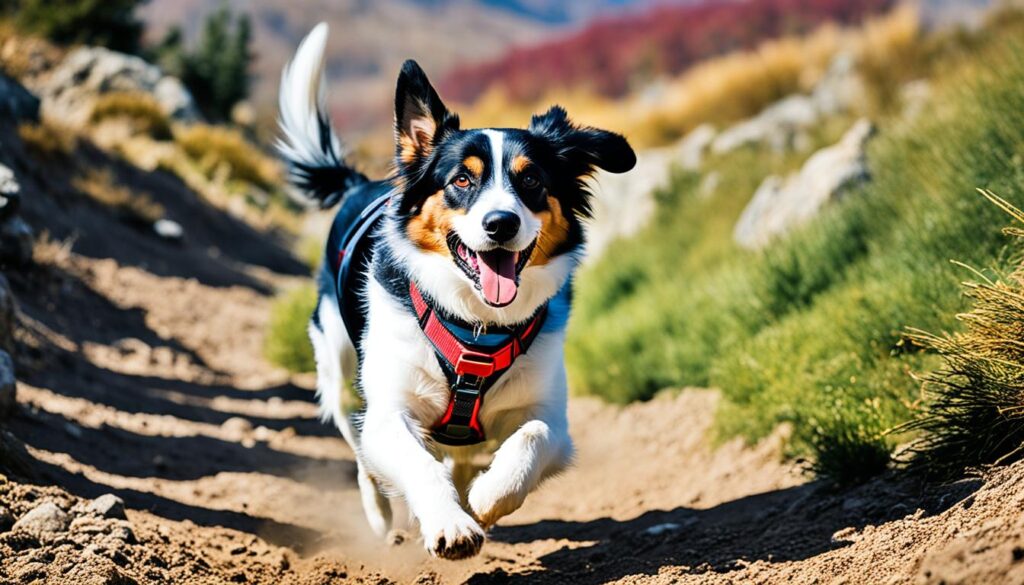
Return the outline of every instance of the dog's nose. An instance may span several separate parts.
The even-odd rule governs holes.
[[[518,232],[520,225],[520,217],[515,213],[510,211],[498,210],[487,212],[483,219],[483,224],[484,230],[493,241],[500,243],[504,243],[512,239]]]

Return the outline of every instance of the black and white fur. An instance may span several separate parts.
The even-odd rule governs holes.
[[[320,279],[319,304],[308,328],[317,361],[318,395],[324,417],[333,420],[357,455],[359,484],[366,516],[373,531],[382,536],[391,529],[390,497],[403,497],[417,522],[426,548],[432,555],[453,559],[475,555],[483,544],[485,529],[521,506],[531,489],[569,464],[574,452],[567,425],[567,392],[563,347],[569,295],[557,295],[569,282],[583,252],[583,219],[589,215],[589,195],[583,182],[597,168],[623,173],[633,167],[636,157],[625,139],[614,133],[573,125],[560,107],[533,118],[527,130],[500,129],[462,130],[414,61],[406,62],[398,80],[395,105],[396,171],[389,179],[373,182],[347,165],[326,112],[322,77],[328,26],[320,24],[308,35],[283,73],[280,92],[281,152],[289,165],[291,181],[326,208],[342,201],[341,222],[381,194],[392,193],[392,203],[375,240],[367,289],[341,291],[366,304],[367,320],[358,354],[342,320],[335,283],[326,271]],[[432,442],[428,431],[449,403],[449,387],[432,348],[419,327],[407,293],[410,280],[447,315],[479,326],[518,324],[551,299],[547,322],[533,345],[488,392],[479,416],[489,441],[473,447],[450,447]],[[484,294],[477,266],[486,256],[518,259],[513,300]],[[365,402],[360,413],[347,414],[345,384],[354,382]],[[428,246],[433,233],[423,225],[448,224],[448,249]],[[494,456],[488,468],[478,475],[470,460],[483,449]]]

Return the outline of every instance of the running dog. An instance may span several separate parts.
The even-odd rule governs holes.
[[[528,493],[570,464],[574,452],[567,425],[567,388],[563,348],[571,297],[571,279],[584,251],[584,221],[591,215],[590,195],[584,182],[598,169],[620,174],[631,169],[637,158],[622,135],[574,124],[560,106],[533,117],[526,129],[461,129],[458,116],[447,109],[417,63],[407,60],[398,77],[395,104],[395,171],[385,180],[371,180],[347,164],[325,106],[323,75],[327,26],[321,23],[304,39],[281,77],[279,151],[288,165],[290,182],[324,208],[341,205],[331,229],[319,278],[319,301],[308,328],[316,357],[318,399],[325,420],[332,419],[356,454],[362,503],[372,530],[383,537],[391,528],[391,497],[403,497],[418,524],[426,549],[432,555],[448,559],[468,558],[480,551],[487,528],[522,505]],[[493,457],[481,473],[472,460],[483,452]]]

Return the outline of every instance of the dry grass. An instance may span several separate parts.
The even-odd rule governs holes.
[[[911,467],[931,475],[944,478],[953,477],[970,468],[1012,462],[1024,455],[1024,310],[1024,267],[1018,258],[1015,271],[996,281],[977,273],[983,282],[965,283],[965,295],[973,301],[972,310],[957,317],[964,327],[962,332],[940,336],[913,329],[908,336],[916,343],[943,356],[944,368],[924,376],[924,390],[927,400],[922,416],[899,430],[923,430],[924,436],[909,448]],[[1024,213],[992,193],[983,190],[984,195],[1024,225]],[[1018,238],[1024,237],[1024,230],[1009,227],[1005,232]]]
[[[74,238],[70,238],[63,240],[57,240],[52,238],[48,231],[43,231],[35,241],[33,247],[33,260],[35,264],[47,266],[64,266],[71,260]]]
[[[278,163],[251,144],[240,132],[227,128],[198,124],[191,126],[179,128],[175,131],[175,140],[185,153],[209,179],[222,178],[227,181],[238,181],[248,183],[270,192],[282,184],[282,172]]]
[[[94,124],[113,119],[124,120],[128,122],[136,133],[142,133],[158,140],[167,140],[172,138],[171,128],[169,119],[158,102],[151,94],[138,92],[113,92],[98,96],[90,116],[90,121]]]
[[[62,60],[68,50],[58,46],[41,37],[26,35],[24,31],[18,29],[10,19],[0,19],[0,70],[17,79],[37,73],[41,70],[52,66]]]
[[[861,32],[855,49],[860,72],[865,80],[869,92],[867,108],[873,111],[883,111],[899,105],[899,91],[905,81],[920,76],[927,60],[930,44],[922,41],[918,15],[911,7],[905,6],[892,13],[890,17],[867,22]]]
[[[150,196],[144,193],[136,193],[126,187],[116,184],[113,174],[109,169],[99,170],[92,169],[84,176],[76,178],[73,182],[74,187],[96,202],[113,210],[126,220],[147,227],[163,217],[164,213],[163,207],[152,200]]]
[[[77,134],[69,128],[59,126],[49,121],[44,121],[37,124],[21,124],[18,129],[19,136],[30,152],[42,159],[49,160],[67,159],[77,147],[78,141]]]

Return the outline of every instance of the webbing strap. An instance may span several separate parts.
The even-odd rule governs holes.
[[[509,330],[503,341],[495,346],[484,348],[460,338],[429,305],[414,283],[410,282],[410,297],[421,328],[433,346],[439,362],[449,381],[451,392],[448,408],[432,429],[434,439],[444,444],[455,445],[470,445],[485,441],[485,434],[479,419],[479,413],[485,393],[529,346],[540,332],[547,313],[547,305],[542,306],[530,320]]]

